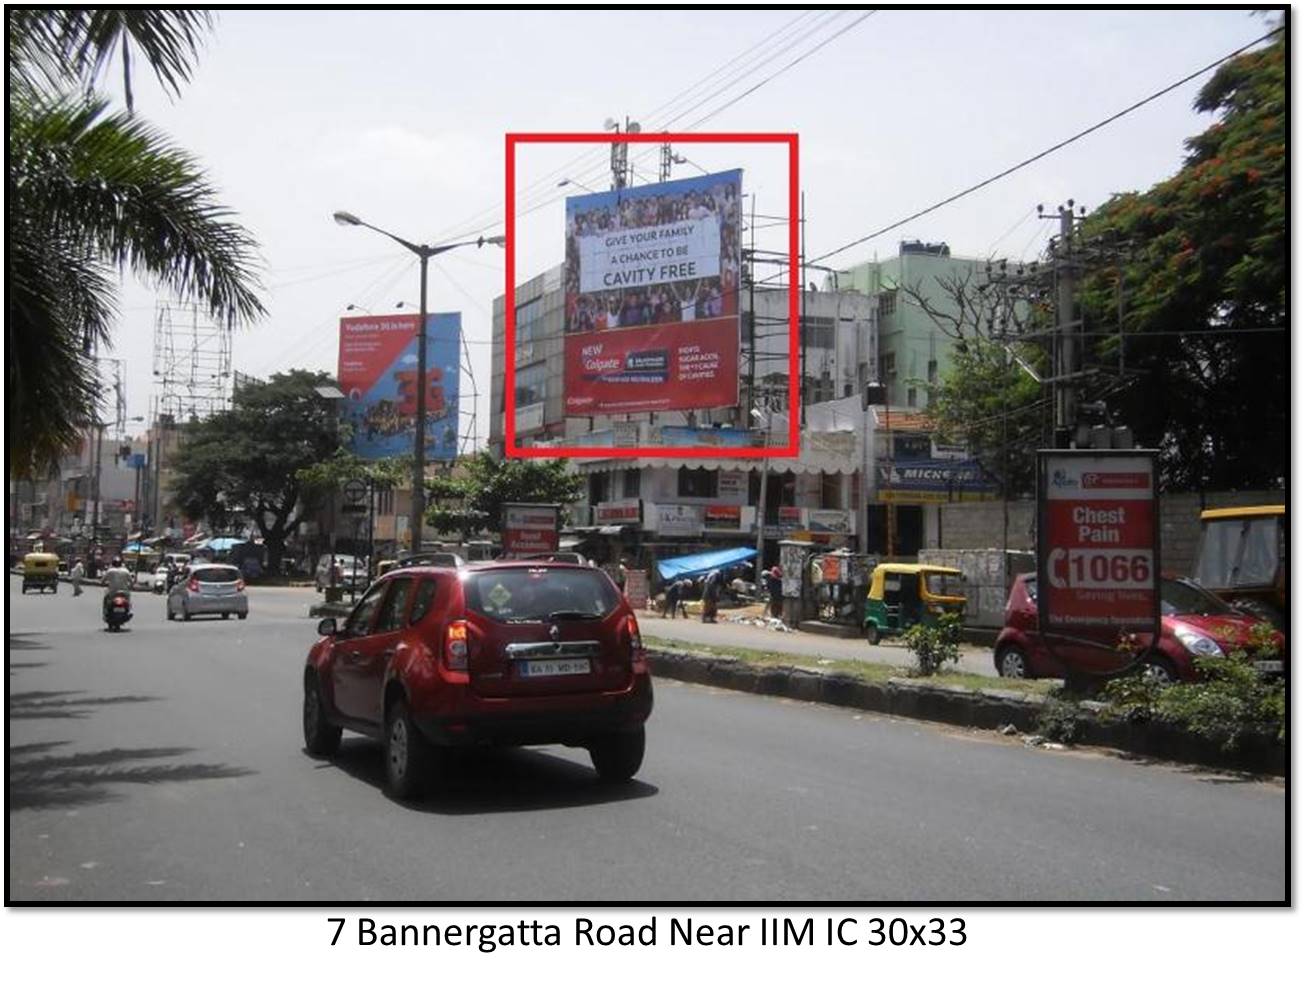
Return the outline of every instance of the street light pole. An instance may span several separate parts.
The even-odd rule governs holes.
[[[420,261],[420,308],[417,329],[417,400],[412,483],[411,552],[417,553],[422,547],[424,516],[424,476],[425,470],[427,367],[427,304],[428,262],[431,257],[456,248],[473,245],[479,248],[486,244],[505,245],[505,236],[478,237],[478,239],[433,246],[413,243],[369,223],[346,211],[335,211],[333,217],[337,224],[363,226],[386,236],[417,256]]]

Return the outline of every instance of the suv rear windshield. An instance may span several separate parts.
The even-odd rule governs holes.
[[[608,578],[595,570],[553,565],[548,567],[487,570],[468,575],[463,584],[468,608],[484,616],[503,622],[544,621],[551,619],[603,619],[616,609],[621,599]]]
[[[192,577],[199,582],[212,583],[225,583],[237,581],[240,577],[239,572],[234,568],[218,567],[195,569],[192,573]]]

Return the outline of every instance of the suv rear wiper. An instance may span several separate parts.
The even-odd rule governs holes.
[[[548,621],[571,620],[594,620],[602,618],[599,614],[586,612],[578,610],[559,610],[548,615]]]

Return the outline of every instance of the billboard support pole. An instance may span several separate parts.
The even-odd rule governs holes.
[[[420,295],[419,299],[416,425],[414,436],[414,447],[412,508],[411,555],[421,551],[424,519],[424,478],[425,468],[427,364],[427,297],[429,250],[423,249],[419,252],[420,262]]]

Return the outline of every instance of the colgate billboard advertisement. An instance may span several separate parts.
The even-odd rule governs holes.
[[[417,399],[417,326],[419,315],[408,315],[350,317],[341,319],[338,382],[347,399],[345,414],[353,429],[352,450],[359,458],[374,459],[412,455]],[[455,459],[458,444],[461,337],[460,313],[436,313],[427,315],[426,402],[427,416],[426,459]]]
[[[740,239],[739,235],[741,170],[569,198],[566,205],[565,414],[584,416],[599,414],[734,406],[738,401]]]
[[[1096,634],[1106,644],[1121,631],[1142,630],[1157,632],[1159,620],[1159,527],[1155,453],[1151,451],[1081,451],[1055,450],[1039,452],[1038,605],[1043,633]]]

